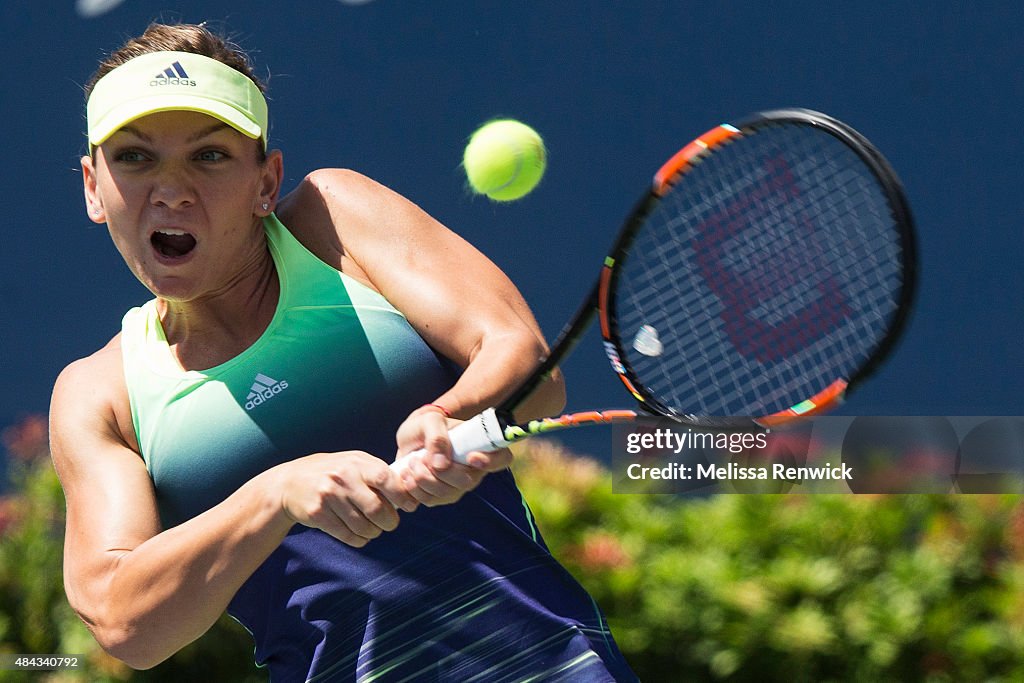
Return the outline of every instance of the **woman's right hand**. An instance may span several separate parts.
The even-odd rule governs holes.
[[[406,490],[400,479],[385,462],[365,452],[348,451],[344,452],[314,454],[285,463],[274,468],[275,485],[280,489],[282,511],[294,522],[321,530],[353,547],[362,547],[382,533],[396,528],[399,521],[398,510],[412,512],[419,504]]]

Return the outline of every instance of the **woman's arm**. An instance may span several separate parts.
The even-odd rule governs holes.
[[[51,451],[67,500],[64,578],[69,601],[105,650],[137,669],[154,666],[203,634],[220,616],[240,586],[281,542],[295,522],[321,528],[356,547],[397,524],[397,512],[378,491],[385,490],[407,510],[415,505],[378,459],[362,453],[318,454],[273,468],[249,481],[222,503],[173,529],[161,530],[151,479],[135,447],[121,368],[120,348],[114,343],[90,357],[68,366],[56,382],[51,407]]]
[[[355,172],[338,169],[324,169],[310,174],[295,191],[283,200],[278,211],[282,219],[319,258],[372,286],[400,310],[429,345],[465,369],[458,383],[435,400],[457,418],[466,418],[495,405],[510,394],[548,352],[544,338],[525,300],[507,276],[477,249],[402,196]],[[516,415],[522,418],[555,414],[565,405],[564,385],[558,372],[541,386]]]
[[[457,384],[430,402],[444,407],[452,416],[464,419],[501,402],[527,377],[549,350],[535,319],[517,288],[499,268],[466,241],[400,195],[353,171],[330,169],[313,172],[280,205],[278,213],[298,238],[320,258],[378,291],[396,307],[431,347],[465,368]],[[451,463],[446,421],[440,410],[422,409],[412,412],[398,432],[400,453],[423,447],[428,450],[428,468],[415,468],[414,496],[425,504],[441,504],[455,500],[478,483],[485,472],[506,468],[511,457],[505,452],[472,456],[476,469]],[[565,396],[561,375],[556,371],[516,413],[519,419],[555,414],[564,406]]]

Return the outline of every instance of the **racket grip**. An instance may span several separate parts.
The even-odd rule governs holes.
[[[452,444],[454,461],[466,465],[468,453],[478,451],[491,451],[508,446],[511,442],[504,439],[502,427],[494,409],[490,408],[448,431],[448,436]],[[408,463],[425,456],[425,449],[418,449],[391,463],[390,467],[396,472],[408,468]]]

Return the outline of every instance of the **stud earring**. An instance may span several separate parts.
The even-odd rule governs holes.
[[[267,202],[263,202],[262,205],[262,209],[264,210],[268,210],[269,206],[269,203]]]

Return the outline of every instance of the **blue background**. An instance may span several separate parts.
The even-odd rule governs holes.
[[[86,220],[77,161],[85,146],[82,89],[100,57],[154,20],[213,21],[253,54],[258,73],[269,80],[272,116],[271,143],[285,151],[286,190],[318,166],[352,167],[401,192],[480,248],[516,281],[551,339],[587,291],[622,219],[662,161],[695,136],[718,124],[760,109],[797,106],[822,110],[853,125],[884,151],[904,182],[919,226],[921,261],[920,299],[904,340],[889,363],[846,404],[846,414],[1022,415],[1022,245],[1021,123],[1024,14],[1017,3],[747,2],[433,2],[426,0],[377,0],[364,5],[322,0],[296,2],[129,0],[92,19],[76,13],[73,0],[2,3],[5,47],[0,79],[6,159],[0,164],[3,234],[0,275],[0,355],[4,380],[0,398],[0,428],[29,413],[45,412],[52,383],[63,365],[100,347],[117,331],[122,312],[150,297],[123,265],[104,229]],[[541,131],[550,150],[550,168],[540,188],[519,203],[497,205],[467,193],[459,163],[467,136],[481,123],[498,115],[517,117]],[[592,332],[566,365],[572,409],[629,406]],[[564,436],[574,449],[606,456],[611,433],[596,428]]]

